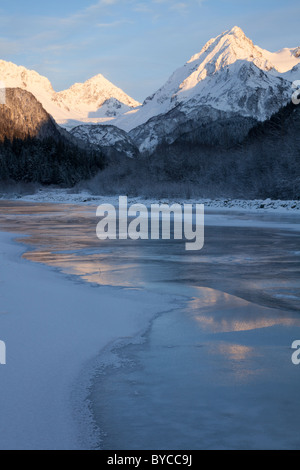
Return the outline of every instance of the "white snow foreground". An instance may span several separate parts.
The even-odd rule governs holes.
[[[87,284],[72,281],[57,272],[46,267],[30,263],[21,258],[22,248],[12,241],[12,235],[0,232],[0,257],[1,261],[0,278],[0,339],[6,343],[7,351],[7,365],[0,365],[0,449],[70,449],[91,448],[97,445],[98,436],[92,433],[93,423],[85,400],[96,356],[110,344],[114,344],[118,338],[125,338],[127,342],[136,341],[135,336],[147,328],[151,319],[158,313],[171,308],[168,297],[145,292],[102,287],[94,288]],[[76,413],[74,403],[80,413]]]

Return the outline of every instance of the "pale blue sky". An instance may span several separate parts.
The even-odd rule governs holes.
[[[283,47],[295,47],[300,45],[299,23],[300,13],[300,2],[296,0],[203,0],[87,0],[55,0],[42,2],[34,0],[3,0],[0,4],[0,58],[31,68],[48,77],[57,91],[101,73],[133,97],[141,101],[160,87],[175,69],[182,65],[194,54],[198,52],[209,39],[236,25],[241,27],[254,42],[264,48],[275,51]]]

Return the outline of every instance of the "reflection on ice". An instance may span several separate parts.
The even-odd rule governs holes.
[[[219,352],[229,360],[237,361],[238,362],[246,360],[244,359],[248,359],[255,353],[255,349],[241,345],[235,344],[220,344],[218,347]]]
[[[222,358],[223,367],[226,372],[222,371],[219,376],[226,376],[224,380],[228,380],[228,376],[230,376],[233,383],[241,385],[244,384],[257,381],[258,378],[266,372],[263,367],[257,367],[257,358],[261,357],[262,355],[259,348],[255,347],[251,347],[239,344],[235,344],[223,342],[220,342],[215,344],[209,349],[211,354]]]
[[[300,327],[300,316],[283,314],[278,310],[266,308],[222,292],[213,289],[203,288],[196,288],[198,296],[188,302],[189,312],[201,329],[211,332],[216,333],[222,332],[247,331],[271,327],[277,325],[292,326],[296,326]]]
[[[92,284],[156,290],[174,295],[174,310],[156,318],[141,344],[133,344],[113,351],[119,366],[101,368],[91,391],[92,407],[97,424],[105,431],[102,444],[105,449],[188,449],[299,448],[299,369],[292,364],[290,346],[294,340],[300,338],[299,237],[295,230],[286,230],[296,225],[291,214],[287,224],[279,225],[274,214],[270,219],[266,214],[259,224],[253,224],[252,216],[242,215],[244,226],[240,226],[228,217],[219,217],[216,213],[208,222],[206,229],[206,245],[200,253],[187,253],[178,241],[98,241],[95,231],[97,221],[94,209],[74,206],[7,203],[0,202],[0,220],[2,229],[28,236],[22,240],[30,250],[23,255],[27,259],[54,267],[69,275],[75,275]]]

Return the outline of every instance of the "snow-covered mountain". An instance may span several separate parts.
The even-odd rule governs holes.
[[[275,54],[254,45],[239,27],[235,27],[211,40],[182,67],[175,71],[166,83],[155,93],[144,101],[142,106],[115,118],[110,123],[128,132],[141,152],[153,152],[159,144],[171,144],[183,134],[194,133],[188,137],[195,140],[195,134],[206,141],[205,132],[217,143],[240,141],[257,121],[265,121],[290,101],[292,93],[291,82],[299,78],[300,58],[300,48],[283,49]],[[219,129],[220,138],[216,135],[211,126],[213,122],[222,122],[223,129]]]
[[[101,146],[104,134],[107,140],[107,132],[112,132],[112,142],[115,138],[124,140],[124,134],[118,134],[116,127],[128,133],[129,143],[138,147],[141,152],[153,152],[159,144],[171,144],[184,133],[188,141],[198,139],[200,143],[207,142],[208,137],[218,145],[237,142],[244,138],[257,121],[265,121],[291,100],[292,93],[291,82],[300,78],[300,47],[286,48],[273,53],[254,45],[239,27],[235,27],[212,39],[182,67],[175,71],[164,85],[141,105],[112,84],[100,74],[82,84],[75,84],[70,89],[56,93],[47,79],[34,72],[0,60],[0,79],[11,87],[19,87],[32,92],[59,124],[70,129],[83,123],[112,125],[104,130],[100,128],[86,131],[80,126],[78,130],[85,141],[98,139]],[[216,123],[214,130],[212,123]]]
[[[77,83],[67,90],[60,92],[56,94],[58,102],[61,103],[78,116],[82,116],[84,118],[107,118],[114,117],[140,105],[140,103],[136,101],[103,77],[104,76],[100,74],[83,83]]]
[[[97,75],[84,83],[77,83],[67,90],[59,92],[55,92],[49,80],[36,72],[6,61],[0,61],[0,80],[4,82],[5,86],[9,88],[20,88],[32,93],[43,106],[48,113],[52,115],[56,122],[64,124],[71,120],[76,121],[96,122],[102,119],[106,120],[115,117],[140,105],[141,104],[131,98],[119,88],[115,86],[101,75]]]
[[[237,113],[242,116],[253,118],[262,121],[268,118],[289,100],[291,95],[290,70],[294,67],[296,71],[300,63],[300,48],[284,49],[276,53],[271,53],[256,46],[252,42],[239,27],[235,27],[208,41],[199,53],[195,55],[182,67],[178,69],[158,91],[146,99],[141,108],[132,111],[116,119],[114,124],[128,131],[146,123],[151,118],[164,114],[177,107],[187,115],[197,106],[209,106],[220,111]]]
[[[92,145],[100,147],[102,152],[107,156],[113,158],[117,156],[133,158],[138,156],[138,150],[134,143],[126,132],[114,126],[108,125],[80,125],[80,126],[73,128],[70,132],[72,136],[79,140]]]

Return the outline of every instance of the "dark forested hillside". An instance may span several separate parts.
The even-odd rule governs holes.
[[[47,185],[51,184],[55,184],[67,186],[72,186],[82,180],[91,178],[98,172],[104,168],[104,159],[100,151],[86,151],[81,149],[62,138],[58,141],[51,138],[41,140],[35,139],[21,140],[16,138],[12,141],[6,140],[0,147],[0,181],[36,182]]]
[[[104,167],[104,159],[100,150],[94,150],[90,148],[83,149],[76,145],[76,140],[58,127],[50,115],[44,110],[42,106],[31,93],[17,89],[6,89],[6,103],[0,106],[0,181],[36,182],[43,184],[58,184],[72,186],[81,180],[90,178]]]
[[[167,139],[162,141],[153,154],[137,158],[117,157],[117,152],[104,162],[101,146],[92,147],[59,128],[53,120],[30,93],[17,89],[7,90],[7,105],[0,105],[0,180],[7,180],[72,186],[84,180],[84,186],[98,193],[108,193],[152,196],[213,197],[300,199],[300,106],[290,104],[283,108],[269,120],[255,125],[245,120],[241,121],[234,116],[225,120],[221,119],[212,126],[203,125],[201,118],[197,127],[185,126],[179,133],[174,133],[171,141]],[[99,127],[92,130],[99,132]],[[234,135],[236,139],[227,137]]]
[[[49,137],[59,139],[60,133],[55,122],[31,93],[17,88],[8,88],[6,91],[6,97],[5,104],[0,104],[0,142],[4,142],[5,138],[11,140],[16,139],[37,138],[41,139]]]
[[[119,191],[150,196],[167,196],[223,197],[300,199],[300,106],[296,106],[291,103],[282,109],[269,120],[256,125],[241,142],[232,146],[217,145],[212,141],[207,140],[205,144],[195,136],[194,129],[191,136],[187,133],[182,135],[171,144],[164,143],[157,148],[154,154],[149,157],[130,162],[125,162],[114,169],[108,168],[90,184],[90,188],[96,191]]]

